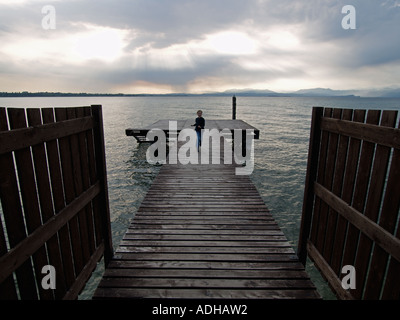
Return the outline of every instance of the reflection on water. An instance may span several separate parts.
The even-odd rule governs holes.
[[[149,145],[148,143],[138,144],[126,137],[132,141],[133,147],[126,151],[130,152],[128,159],[121,159],[120,165],[109,170],[108,176],[110,193],[109,192],[110,201],[111,221],[113,225],[113,244],[116,249],[134,215],[140,205],[152,182],[159,172],[160,167],[149,164],[146,160],[146,151]]]

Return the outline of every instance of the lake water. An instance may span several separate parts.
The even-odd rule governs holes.
[[[0,98],[0,107],[38,107],[85,106],[93,104],[101,104],[103,108],[104,128],[113,243],[117,247],[160,167],[148,164],[146,160],[146,145],[139,145],[134,138],[125,136],[125,129],[134,127],[139,128],[163,119],[195,119],[197,110],[202,109],[204,119],[230,119],[232,115],[232,99],[228,97],[73,97],[66,98]],[[400,99],[359,98],[349,97],[325,98],[302,98],[242,97],[238,96],[237,101],[237,118],[245,121],[260,130],[260,139],[255,141],[255,166],[251,178],[269,209],[295,250],[297,245],[303,198],[312,107],[316,106],[346,108],[385,109],[393,109],[400,110]],[[334,298],[327,285],[321,278],[311,263],[307,263],[307,270],[323,298],[328,299]],[[98,267],[82,293],[79,299],[90,299],[104,271],[103,264],[99,263]]]

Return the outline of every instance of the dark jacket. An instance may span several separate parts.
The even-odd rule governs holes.
[[[202,117],[197,117],[195,121],[195,130],[197,131],[201,131],[199,130],[204,129],[205,125],[205,119]],[[200,129],[199,127],[200,125]]]

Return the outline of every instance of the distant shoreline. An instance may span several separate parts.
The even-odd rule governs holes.
[[[124,94],[120,93],[116,94],[96,93],[71,93],[49,92],[0,92],[0,98],[10,98],[17,97],[15,98],[28,97],[194,97],[199,96],[208,97],[230,97],[234,96],[243,97],[350,97],[359,98],[362,96],[350,95],[322,95],[286,93],[263,93],[241,92],[235,94],[222,92],[223,93],[207,93],[197,94],[181,93],[159,94]]]
[[[79,93],[67,92],[30,92],[26,91],[18,92],[0,92],[0,98],[5,97],[9,98],[16,97],[95,97],[230,97],[234,96],[241,97],[299,97],[342,98],[400,98],[400,89],[372,90],[336,90],[320,88],[315,88],[313,89],[304,89],[292,92],[277,92],[269,90],[257,90],[253,89],[235,90],[229,90],[221,92],[189,93],[170,93],[162,94],[140,93],[136,94],[116,93],[91,93],[83,92]]]

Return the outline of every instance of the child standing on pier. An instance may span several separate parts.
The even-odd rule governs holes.
[[[195,121],[195,124],[192,126],[195,126],[195,130],[197,134],[197,145],[198,153],[201,145],[201,130],[204,129],[205,125],[205,120],[202,116],[202,110],[198,110],[197,112],[197,116],[198,116]]]

